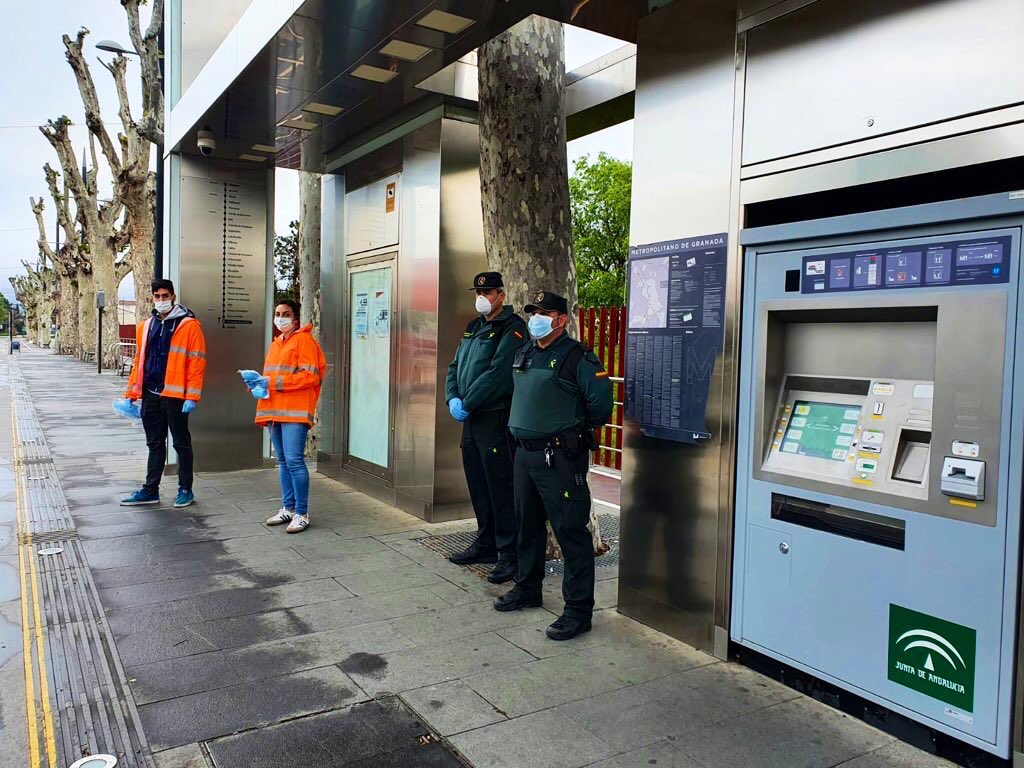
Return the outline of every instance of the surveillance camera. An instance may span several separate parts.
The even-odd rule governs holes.
[[[198,131],[197,143],[199,149],[203,156],[209,157],[213,154],[216,148],[216,142],[213,132],[208,128]]]

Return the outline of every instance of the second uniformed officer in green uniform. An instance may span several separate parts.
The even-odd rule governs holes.
[[[512,457],[507,437],[507,429],[512,393],[512,362],[517,349],[526,341],[526,324],[505,301],[506,296],[501,275],[496,272],[484,272],[473,278],[478,317],[470,322],[447,373],[446,398],[452,416],[463,423],[462,452],[467,483],[478,524],[478,537],[468,549],[448,558],[459,565],[498,562],[487,579],[493,583],[511,582],[517,572],[516,528],[513,501]]]
[[[566,329],[569,319],[566,298],[542,290],[526,308],[532,341],[520,348],[512,367],[514,388],[509,428],[518,445],[514,463],[515,510],[519,533],[519,573],[516,586],[493,604],[497,611],[508,611],[541,605],[547,537],[545,520],[549,520],[564,557],[565,569],[563,584],[564,612],[545,632],[549,638],[563,641],[590,630],[594,603],[594,547],[588,527],[591,499],[587,478],[590,450],[597,448],[594,429],[608,422],[613,408],[612,388],[601,362],[586,346],[568,336]]]

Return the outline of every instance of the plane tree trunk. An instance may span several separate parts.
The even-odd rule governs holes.
[[[300,301],[303,324],[313,324],[313,336],[320,341],[321,295],[320,277],[321,271],[321,175],[316,173],[299,171],[300,209],[298,243]],[[319,402],[307,444],[307,456],[316,457],[319,445],[320,427],[320,407]]]

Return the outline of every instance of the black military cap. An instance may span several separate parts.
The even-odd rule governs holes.
[[[524,310],[527,314],[532,313],[538,310],[551,311],[555,311],[564,314],[568,314],[568,305],[567,300],[563,297],[554,293],[545,291],[537,291],[533,297],[533,303],[525,306]]]
[[[488,289],[504,289],[502,275],[498,272],[481,272],[474,279],[474,286],[469,290]]]

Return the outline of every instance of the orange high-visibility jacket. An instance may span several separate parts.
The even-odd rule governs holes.
[[[179,324],[172,335],[162,393],[162,397],[200,401],[206,365],[206,349],[205,340],[199,321],[189,313]],[[142,394],[147,339],[151,323],[157,321],[154,315],[138,324],[136,329],[137,349],[125,396],[130,399],[140,399]]]
[[[323,379],[326,374],[326,360],[323,351],[311,333],[313,325],[307,325],[292,333],[286,340],[281,335],[272,342],[263,367],[263,375],[269,379],[269,398],[257,401],[256,423],[263,425],[275,422],[305,423],[312,426]]]

